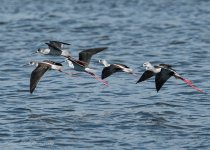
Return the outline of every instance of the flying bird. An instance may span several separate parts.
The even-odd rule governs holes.
[[[94,55],[108,48],[106,47],[103,47],[99,48],[93,48],[84,50],[79,53],[79,58],[78,60],[73,58],[74,57],[69,56],[66,60],[68,62],[69,66],[70,67],[77,71],[82,72],[84,72],[90,75],[96,79],[101,82],[105,85],[108,86],[108,83],[103,80],[99,77],[94,74],[93,72],[94,70],[89,67],[90,61],[93,55]]]
[[[68,73],[63,71],[62,69],[62,65],[61,63],[57,63],[49,60],[44,60],[43,62],[31,61],[30,61],[28,65],[34,65],[37,67],[32,71],[30,81],[30,93],[32,94],[41,78],[45,73],[46,71],[51,70],[56,70],[60,72],[62,72],[68,75],[71,75]]]
[[[36,52],[36,53],[40,53],[46,55],[60,56],[69,57],[70,55],[69,51],[65,49],[64,50],[64,45],[70,45],[70,44],[58,41],[49,41],[49,43],[44,43],[49,46],[47,47],[49,48],[39,48]]]
[[[143,65],[143,67],[146,67],[146,71],[144,72],[140,78],[136,83],[138,83],[146,80],[152,77],[153,76],[155,76],[155,83],[157,92],[158,92],[167,80],[172,76],[173,76],[177,79],[179,79],[186,83],[189,86],[200,92],[204,93],[203,91],[194,86],[190,80],[184,78],[180,75],[173,69],[172,70],[172,66],[167,64],[160,64],[156,66],[154,66],[149,62],[145,62]]]
[[[109,64],[106,60],[102,59],[104,60],[99,60],[99,63],[103,64],[105,66],[102,71],[101,78],[104,79],[108,77],[117,72],[125,72],[131,74],[133,74],[133,70],[127,66],[123,64],[116,63],[114,64]]]

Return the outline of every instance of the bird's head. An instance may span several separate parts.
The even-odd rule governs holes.
[[[22,66],[29,66],[33,65],[37,66],[38,64],[38,62],[36,61],[31,61],[26,64]]]
[[[36,61],[31,61],[27,64],[29,65],[33,65],[38,66],[39,63]]]
[[[143,67],[146,67],[146,70],[150,70],[154,68],[150,62],[145,62],[143,65]]]
[[[103,64],[106,68],[107,67],[111,65],[109,64],[108,63],[105,59],[100,59],[102,60],[99,60],[99,63]]]
[[[36,53],[47,54],[51,51],[50,50],[49,48],[38,48],[38,51],[37,49]]]
[[[42,48],[37,48],[39,49],[35,52],[38,53],[43,53],[44,51],[44,49]]]
[[[101,60],[100,58],[99,63],[103,64],[103,61],[106,61],[102,59]]]

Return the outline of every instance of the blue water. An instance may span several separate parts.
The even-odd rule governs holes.
[[[118,0],[114,1],[98,0],[74,0],[70,1],[66,0],[59,1],[55,0],[28,0],[14,1],[2,0],[0,8],[0,31],[1,35],[0,42],[0,84],[0,104],[0,149],[89,149],[102,150],[111,149],[115,150],[130,149],[174,149],[185,150],[210,149],[210,105],[209,94],[202,94],[187,86],[182,81],[170,78],[158,93],[155,91],[154,78],[139,84],[135,84],[138,79],[144,71],[142,64],[146,61],[150,61],[154,64],[165,63],[173,65],[174,69],[185,77],[193,81],[196,86],[207,92],[210,92],[210,60],[210,1],[206,0],[179,0],[175,1],[159,0],[129,0]],[[82,73],[77,76],[71,77],[55,71],[50,71],[46,73],[32,95],[29,92],[29,85],[30,75],[34,67],[22,67],[30,60],[42,61],[48,59],[59,62],[63,61],[63,57],[56,57],[33,54],[39,47],[45,47],[48,40],[60,40],[71,44],[70,49],[72,56],[77,57],[81,49],[107,46],[108,50],[95,55],[91,62],[91,66],[97,70],[96,74],[100,76],[103,66],[97,63],[99,59],[105,59],[111,63],[122,63],[134,69],[138,77],[119,72],[105,80],[111,85],[107,88],[92,78]],[[66,71],[70,71],[67,64],[63,63]]]

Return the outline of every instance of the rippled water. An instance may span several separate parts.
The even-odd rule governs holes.
[[[143,72],[142,64],[146,61],[150,61],[154,63],[165,63],[172,64],[177,71],[187,78],[193,81],[195,85],[207,92],[210,91],[209,85],[210,71],[209,63],[210,53],[210,40],[209,36],[210,26],[210,1],[206,0],[179,0],[175,1],[159,0],[146,1],[142,0],[118,0],[114,1],[96,0],[89,1],[83,0],[62,1],[50,0],[30,0],[14,1],[2,0],[0,10],[0,49],[1,53],[0,58],[0,79],[1,83],[0,90],[0,149],[7,149],[98,149],[184,149],[210,149],[209,143],[210,139],[210,107],[209,94],[201,94],[172,77],[157,94],[154,87],[154,79],[140,84],[134,84]],[[100,59],[106,59],[111,63],[117,62],[126,64],[135,70],[139,77],[134,77],[130,75],[118,73],[106,79],[111,87],[105,87],[100,83],[84,74],[74,77],[70,77],[55,71],[47,72],[32,95],[28,92],[30,74],[34,67],[23,67],[24,64],[31,60],[41,60],[50,59],[56,61],[63,61],[62,57],[54,57],[31,54],[49,40],[58,40],[71,43],[70,50],[73,56],[77,56],[81,49],[95,47],[108,46],[108,50],[94,56],[90,65],[97,69],[96,74],[100,75],[102,67],[96,62]],[[69,71],[68,67],[64,62],[65,69]]]

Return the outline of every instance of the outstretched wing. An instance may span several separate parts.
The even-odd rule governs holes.
[[[93,55],[98,53],[108,48],[106,47],[100,47],[102,48],[97,48],[87,49],[79,53],[79,60],[85,62],[86,64],[86,66],[88,66],[90,62],[91,58]]]
[[[153,71],[147,70],[146,70],[142,75],[138,81],[137,80],[136,84],[140,82],[144,81],[152,77],[152,75],[153,77],[155,73],[151,72]]]
[[[30,81],[30,93],[34,93],[33,92],[35,89],[37,85],[41,78],[48,69],[50,69],[50,66],[46,64],[39,64],[36,68],[36,69],[32,71]]]
[[[111,66],[105,67],[104,68],[102,71],[101,78],[104,79],[108,77],[114,73],[122,70],[114,65],[109,65]]]
[[[175,73],[167,69],[163,69],[163,67],[160,72],[156,74],[155,83],[156,83],[156,87],[157,93],[160,89],[164,84],[164,83]]]
[[[50,45],[51,44],[61,49],[65,48],[64,47],[64,45],[71,45],[68,43],[57,41],[50,41]]]

